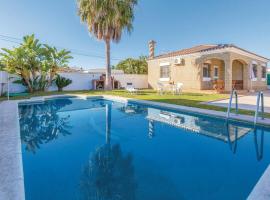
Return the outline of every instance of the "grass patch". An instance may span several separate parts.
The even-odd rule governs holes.
[[[23,97],[19,96],[9,98],[12,100],[25,99],[33,97],[42,96],[56,95],[63,94],[73,94],[96,95],[111,95],[125,97],[138,99],[143,100],[153,101],[166,103],[180,105],[205,109],[226,112],[227,108],[210,105],[200,104],[203,102],[212,101],[222,99],[229,98],[229,94],[214,94],[192,93],[184,93],[180,95],[174,95],[170,94],[158,95],[155,91],[151,90],[142,90],[138,92],[140,93],[135,94],[131,94],[123,90],[115,90],[111,91],[74,91],[52,92],[37,92]],[[255,113],[254,111],[244,110],[239,110],[239,114],[250,115],[254,115]],[[265,117],[270,118],[270,113],[265,113]],[[5,97],[0,97],[0,101],[8,99]],[[231,110],[234,112],[234,109]]]

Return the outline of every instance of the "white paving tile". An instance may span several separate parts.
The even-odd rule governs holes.
[[[23,170],[21,149],[21,145],[19,129],[18,108],[17,101],[5,101],[0,104],[0,199],[7,200],[25,200],[24,187]]]
[[[270,166],[268,166],[264,173],[250,194],[248,198],[248,200],[269,200],[270,198]]]

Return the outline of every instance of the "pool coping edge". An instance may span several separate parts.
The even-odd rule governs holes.
[[[0,104],[1,112],[0,116],[1,126],[0,134],[1,136],[0,147],[1,151],[0,156],[0,169],[1,167],[0,176],[0,199],[4,199],[15,200],[19,199],[21,200],[25,200],[24,179],[22,155],[21,146],[20,131],[19,122],[18,101],[5,101]]]
[[[13,121],[9,124],[13,124],[13,132],[9,133],[17,135],[17,144],[20,145],[21,150],[20,130],[19,123],[19,116],[18,107],[20,103],[24,103],[43,102],[50,99],[59,98],[71,98],[76,97],[85,99],[94,98],[103,98],[105,99],[123,103],[137,103],[146,105],[153,106],[161,107],[178,111],[183,111],[196,113],[210,116],[226,118],[226,113],[224,112],[204,109],[171,104],[144,100],[140,100],[132,98],[122,97],[110,95],[81,95],[65,94],[63,95],[55,95],[39,97],[35,97],[25,100],[20,100],[4,101],[0,103],[0,109],[5,102],[9,102],[10,106],[13,106],[13,110],[15,107],[15,112],[11,115],[18,120],[11,120]],[[17,188],[16,192],[14,191],[8,199],[15,200],[20,199],[25,200],[25,196],[24,179],[23,170],[22,151],[16,153],[18,156],[17,164],[19,164],[17,171],[17,177],[13,179],[12,187],[11,189]],[[267,179],[270,180],[270,164],[262,176],[260,178],[256,185],[251,192],[248,199],[265,199],[270,197],[270,182],[267,183]],[[237,115],[232,113],[230,118],[240,121],[253,122],[253,117],[245,115]],[[264,125],[270,125],[270,119],[261,120],[259,119],[257,124]],[[3,186],[9,187],[10,182],[6,183],[1,183],[2,188],[6,188]],[[6,194],[0,190],[0,198],[8,196],[1,196]],[[4,107],[5,110],[9,109],[8,107]],[[8,128],[7,126],[4,127]],[[1,153],[0,158],[1,160]]]

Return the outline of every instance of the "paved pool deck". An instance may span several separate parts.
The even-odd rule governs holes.
[[[107,95],[100,96],[70,95],[58,95],[32,98],[28,100],[12,101],[8,101],[0,102],[0,200],[25,200],[23,170],[21,146],[19,122],[18,103],[22,102],[27,103],[38,102],[42,102],[47,99],[65,97],[76,97],[85,99],[89,98],[98,97],[120,102],[127,103],[127,102],[140,103],[151,106],[163,107],[169,109],[180,111],[190,112],[224,118],[226,117],[226,113],[224,112],[208,110],[196,108],[164,103],[140,100],[129,98],[119,97]],[[270,167],[268,167],[264,174],[253,190],[248,199],[261,199],[259,200],[269,199],[270,193]],[[253,123],[253,116],[237,115],[232,113],[230,117],[232,119],[250,122]],[[265,120],[258,119],[259,124],[270,126],[270,119],[263,119]]]
[[[25,200],[24,191],[24,183],[22,159],[21,144],[19,128],[18,104],[17,101],[5,101],[0,103],[0,200]]]
[[[257,94],[258,93],[249,93],[247,94],[238,96],[238,103],[239,109],[242,109],[254,111],[256,110]],[[224,100],[220,100],[208,102],[202,103],[204,104],[217,106],[221,107],[225,107],[227,108],[229,101],[229,99],[222,99]],[[270,91],[264,91],[264,104],[265,112],[266,112],[270,113]],[[235,100],[233,100],[232,107],[235,107]]]
[[[250,194],[248,198],[248,200],[266,200],[270,199],[270,190],[269,192],[270,184],[270,166],[268,166],[268,167],[263,174]]]

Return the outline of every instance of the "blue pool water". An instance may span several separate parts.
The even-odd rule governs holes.
[[[167,110],[135,104],[125,104],[99,99],[90,99],[86,100],[72,98],[48,100],[41,104],[19,105],[21,135],[25,184],[26,200],[136,200],[145,200],[214,199],[245,199],[248,195],[270,162],[270,129],[237,122],[227,122],[221,119],[188,113]]]

